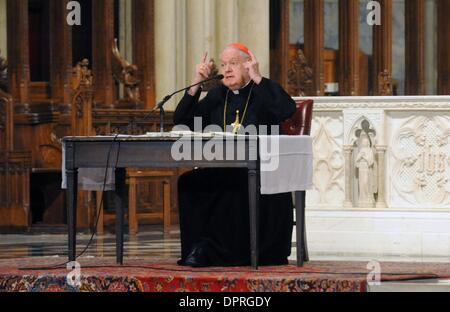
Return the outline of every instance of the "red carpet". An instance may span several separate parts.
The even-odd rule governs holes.
[[[197,269],[177,266],[175,260],[135,259],[127,259],[123,267],[117,266],[112,258],[81,259],[81,287],[73,287],[67,284],[66,277],[70,270],[60,269],[20,270],[22,268],[50,267],[65,261],[60,258],[28,258],[26,259],[0,260],[0,292],[9,291],[31,291],[35,292],[44,291],[82,291],[103,292],[107,291],[176,292],[267,292],[337,292],[364,292],[367,288],[367,275],[369,271],[366,262],[348,262],[314,261],[306,264],[302,269],[293,265],[269,267],[261,267],[257,272],[248,267],[210,268]],[[394,263],[381,263],[381,281],[394,281],[433,278],[450,278],[450,265],[435,263]]]

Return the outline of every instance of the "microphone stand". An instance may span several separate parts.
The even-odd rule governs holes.
[[[160,130],[161,134],[164,133],[164,118],[165,114],[164,105],[175,95],[183,91],[185,91],[195,86],[214,80],[219,80],[223,79],[223,75],[218,75],[213,77],[212,77],[195,84],[189,86],[182,89],[176,91],[171,94],[164,97],[155,107],[150,113],[151,113],[159,109],[160,115]]]

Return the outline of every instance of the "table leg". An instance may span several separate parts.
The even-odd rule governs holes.
[[[72,169],[66,169],[67,185],[67,195],[66,199],[67,211],[68,235],[68,255],[69,261],[76,261],[76,227],[77,205],[77,187],[78,171],[77,167]]]
[[[309,261],[308,257],[306,241],[305,213],[305,201],[306,191],[297,191],[295,193],[296,201],[295,199],[296,215],[296,224],[297,258],[297,266],[303,266],[304,261]]]
[[[258,181],[258,173],[256,169],[249,169],[248,172],[249,204],[250,222],[250,236],[251,258],[251,264],[254,269],[258,269],[258,257],[259,253],[258,242],[258,214],[259,210],[258,203],[259,196]]]
[[[124,214],[126,202],[125,197],[125,168],[116,168],[115,173],[116,178],[115,183],[115,191],[114,196],[115,200],[116,222],[116,263],[122,265],[123,263],[124,236]]]
[[[305,199],[306,195],[306,191],[303,191],[303,212],[302,216],[303,222],[303,241],[302,241],[304,260],[305,262],[309,262],[309,255],[307,245],[307,240],[306,221],[306,217],[305,212],[306,206]]]

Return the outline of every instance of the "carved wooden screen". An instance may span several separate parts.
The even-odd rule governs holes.
[[[392,95],[449,94],[450,50],[449,23],[450,5],[447,0],[426,1],[422,0],[382,0],[376,1],[358,0],[270,0],[271,26],[271,77],[278,81],[287,89],[289,82],[289,72],[295,59],[289,58],[289,49],[296,45],[301,48],[313,72],[312,83],[308,90],[307,95]],[[340,92],[328,92],[325,83],[336,82]],[[339,45],[331,47],[329,42],[330,36]],[[433,43],[435,36],[438,41]],[[437,77],[432,72],[438,72]],[[335,26],[329,27],[330,22]]]

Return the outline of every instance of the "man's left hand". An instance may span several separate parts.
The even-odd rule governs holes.
[[[244,63],[244,66],[247,70],[251,79],[257,84],[259,84],[262,80],[262,75],[260,74],[259,67],[259,63],[257,59],[254,54],[250,51],[249,52],[250,56],[250,60]]]

